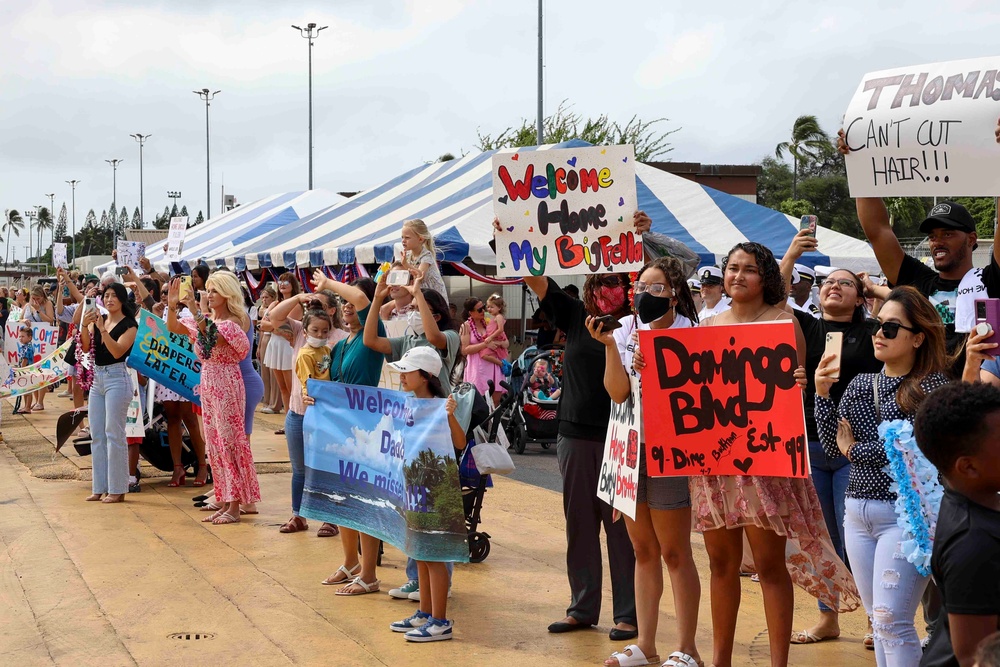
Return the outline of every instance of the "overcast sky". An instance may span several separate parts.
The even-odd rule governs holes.
[[[152,134],[143,151],[146,224],[170,202],[166,190],[180,190],[192,216],[205,208],[205,106],[193,89],[222,90],[211,106],[212,210],[218,214],[221,186],[245,203],[267,195],[307,188],[307,43],[289,25],[328,25],[314,45],[314,186],[334,191],[363,190],[444,153],[474,151],[478,130],[491,135],[536,114],[537,3],[533,1],[385,0],[306,2],[171,0],[35,0],[0,4],[4,33],[0,49],[0,206],[21,209],[48,203],[44,193],[56,193],[56,211],[71,199],[68,179],[77,179],[76,223],[79,229],[89,208],[100,214],[112,201],[112,170],[105,159],[124,159],[117,172],[117,202],[132,212],[139,203],[139,150],[130,133]],[[665,129],[678,128],[668,160],[738,164],[758,161],[786,138],[795,116],[814,113],[828,132],[835,132],[853,92],[865,72],[906,65],[996,55],[1000,12],[996,3],[976,0],[818,3],[790,2],[701,2],[552,0],[546,2],[545,113],[566,99],[584,116],[606,113],[614,120],[668,118]],[[24,258],[24,236],[15,240],[17,256]]]

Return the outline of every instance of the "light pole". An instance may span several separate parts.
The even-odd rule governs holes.
[[[116,221],[115,227],[113,231],[113,248],[117,248],[118,234],[118,230],[120,225],[117,221],[116,190],[116,172],[118,164],[125,160],[121,159],[104,160],[113,167],[113,172],[113,217]]]
[[[141,226],[144,226],[144,210],[143,187],[143,143],[152,135],[150,134],[143,135],[139,133],[129,135],[137,141],[139,145],[140,161],[140,222]]]
[[[24,207],[25,214],[28,219],[28,238],[29,242],[28,249],[28,255],[26,255],[26,262],[30,257],[32,245],[32,229],[34,221],[37,220],[38,214],[38,207]]]
[[[206,109],[206,212],[206,219],[210,219],[211,213],[210,157],[209,115],[209,109],[210,103],[221,90],[210,92],[209,88],[205,88],[200,91],[192,91],[205,101]]]
[[[308,140],[308,186],[309,190],[313,190],[313,139],[312,116],[312,51],[314,39],[318,37],[318,33],[329,26],[317,27],[316,23],[309,23],[305,29],[298,26],[292,25],[292,27],[300,32],[301,37],[308,39],[308,111],[309,125],[308,129],[309,133]]]
[[[75,224],[75,187],[81,180],[64,181],[71,185],[72,191],[72,263],[74,266],[76,257],[75,252],[75,245],[76,241],[75,236],[76,231]]]

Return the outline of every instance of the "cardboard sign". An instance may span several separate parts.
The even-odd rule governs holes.
[[[34,352],[34,357],[33,361],[37,362],[50,355],[58,346],[59,330],[57,326],[41,323],[30,323],[32,329]],[[3,360],[7,367],[13,367],[18,365],[18,359],[17,350],[20,325],[25,322],[9,318],[4,328]]]
[[[137,274],[141,274],[142,270],[140,260],[145,257],[145,243],[132,241],[118,241],[117,248],[117,265],[121,267],[127,266],[133,269]]]
[[[134,344],[128,358],[128,365],[143,375],[152,379],[194,403],[200,406],[200,375],[201,363],[196,354],[189,338],[169,331],[165,322],[150,312],[142,309],[137,317],[138,327]]]
[[[633,215],[637,209],[633,145],[496,153],[492,158],[494,210],[502,229],[496,233],[497,270],[499,276],[539,276],[638,271],[644,263],[641,235],[635,234]]]
[[[67,340],[63,345],[58,347],[48,356],[26,367],[9,367],[0,387],[0,398],[27,394],[44,388],[68,378],[70,367],[65,361],[65,356],[72,342]]]
[[[631,393],[628,399],[620,404],[612,401],[611,413],[600,474],[597,495],[602,500],[631,518],[635,518],[637,492],[639,477],[639,455],[641,419],[641,394],[639,378],[630,376]]]
[[[179,261],[181,258],[188,220],[186,215],[181,217],[172,217],[170,221],[170,226],[167,239],[166,261]]]
[[[145,436],[144,429],[143,408],[140,395],[138,379],[135,369],[128,368],[132,389],[132,397],[129,403],[126,418],[126,437],[131,440],[137,440],[141,441]]]
[[[798,365],[793,321],[767,323],[646,331],[639,331],[640,347],[647,363],[642,373],[644,419],[648,474],[652,476],[699,475],[749,475],[765,477],[806,477],[810,472],[802,393],[792,376]]]
[[[846,159],[851,197],[944,196],[995,196],[1000,190],[1000,146],[996,143],[994,133],[1000,113],[1000,56],[884,70],[864,75],[844,116],[844,129],[851,152]]]
[[[67,253],[67,243],[53,243],[52,252],[52,262],[54,267],[59,268],[68,268]]]
[[[469,562],[468,536],[458,474],[444,400],[414,398],[410,393],[309,379],[306,392],[317,402],[306,410],[303,425],[306,474],[301,514],[307,518],[348,527],[389,542],[415,560]]]

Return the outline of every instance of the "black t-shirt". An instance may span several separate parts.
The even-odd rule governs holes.
[[[105,366],[125,361],[131,350],[131,346],[119,357],[114,357],[104,343],[103,335],[95,323],[94,329],[95,333],[92,342],[92,346],[95,353],[94,359],[97,366]],[[110,335],[116,342],[129,329],[138,327],[136,321],[132,318],[126,316],[110,331]]]
[[[940,506],[931,565],[934,579],[940,591],[943,612],[934,633],[920,663],[920,667],[960,667],[952,649],[948,614],[985,616],[1000,615],[1000,513],[975,503],[957,492],[946,490]]]
[[[550,277],[545,298],[540,303],[550,321],[567,335],[563,365],[562,389],[557,414],[559,420],[558,433],[567,437],[604,442],[610,415],[610,397],[604,386],[605,358],[605,347],[590,335],[585,324],[586,312],[583,301],[567,295]]]
[[[814,417],[815,389],[814,379],[816,370],[825,350],[827,332],[843,332],[840,379],[831,388],[830,393],[835,403],[839,404],[843,394],[853,378],[861,373],[878,373],[884,365],[875,358],[872,338],[866,329],[864,323],[841,322],[818,319],[806,312],[795,310],[794,315],[798,319],[805,338],[806,346],[806,372],[808,385],[805,397],[805,412],[808,438],[812,441],[820,441]]]
[[[949,280],[941,278],[938,273],[910,255],[905,255],[900,267],[895,286],[910,285],[928,297],[941,317],[946,329],[948,352],[952,353],[964,342],[965,334],[955,332],[955,314],[957,302],[958,290],[961,280]]]

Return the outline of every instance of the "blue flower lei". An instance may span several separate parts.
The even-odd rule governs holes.
[[[889,463],[883,470],[893,481],[889,489],[896,493],[895,509],[897,516],[897,525],[904,530],[900,543],[900,555],[913,565],[922,576],[930,576],[930,564],[937,518],[944,490],[938,479],[938,471],[920,451],[914,438],[912,424],[905,420],[884,421],[878,428]]]

